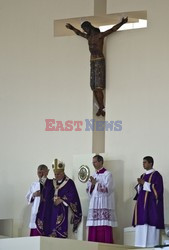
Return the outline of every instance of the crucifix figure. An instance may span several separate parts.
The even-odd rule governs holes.
[[[104,38],[110,34],[116,31],[124,24],[128,22],[128,18],[126,17],[127,18],[122,18],[121,22],[120,22],[114,26],[110,29],[104,32],[101,32],[99,28],[94,27],[90,22],[86,21],[81,24],[81,28],[85,31],[83,32],[82,32],[67,22],[66,27],[67,28],[73,31],[74,31],[75,34],[87,39],[88,40],[89,50],[91,54],[90,59],[90,85],[95,97],[98,104],[99,108],[96,114],[98,116],[103,115],[101,116],[105,116],[105,113],[104,108],[105,110],[104,101],[104,95],[103,91],[105,88],[105,58],[103,52]]]

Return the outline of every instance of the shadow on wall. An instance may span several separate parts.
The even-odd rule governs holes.
[[[169,224],[169,213],[166,211],[169,211],[169,203],[168,202],[169,192],[166,188],[168,187],[165,188],[165,185],[164,187],[164,216],[165,224]],[[165,177],[164,178],[165,180]]]
[[[26,237],[30,235],[29,222],[30,222],[31,212],[31,206],[32,208],[31,204],[26,206],[23,209],[22,220],[20,224],[19,222],[20,226],[18,228],[18,236],[21,237]]]
[[[104,165],[108,170],[112,172],[113,176],[113,179],[115,183],[115,192],[116,212],[118,224],[118,228],[114,228],[114,239],[116,244],[123,244],[123,232],[125,227],[127,227],[131,226],[132,222],[132,218],[134,202],[133,201],[134,193],[134,189],[135,183],[131,183],[129,186],[125,186],[124,171],[124,162],[120,160],[107,160]],[[130,198],[125,198],[124,193],[124,191],[126,191],[130,194]]]

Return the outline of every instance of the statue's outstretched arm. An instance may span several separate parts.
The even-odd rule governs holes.
[[[74,27],[74,26],[68,23],[66,24],[66,28],[72,30],[75,34],[87,39],[87,35]]]
[[[116,31],[124,24],[128,22],[128,17],[123,18],[125,17],[123,17],[121,21],[122,22],[120,22],[112,27],[112,28],[106,31],[101,33],[101,36],[104,37],[105,37],[112,33]]]

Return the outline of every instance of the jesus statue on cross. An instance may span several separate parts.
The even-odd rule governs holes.
[[[124,24],[128,22],[128,18],[123,17],[121,21],[110,29],[106,31],[102,32],[101,32],[99,28],[94,27],[90,22],[86,21],[81,24],[81,28],[85,31],[83,32],[82,32],[67,22],[66,27],[67,28],[75,32],[75,34],[87,39],[88,40],[89,50],[91,54],[90,59],[90,85],[95,97],[99,107],[97,112],[96,115],[101,116],[99,115],[105,116],[105,113],[104,108],[105,110],[104,101],[104,95],[103,91],[105,88],[105,58],[103,52],[104,38],[112,33],[116,31]]]

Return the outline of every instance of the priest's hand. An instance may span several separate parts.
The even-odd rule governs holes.
[[[137,178],[138,184],[143,185],[144,185],[145,182],[144,179],[140,178]]]
[[[33,195],[34,199],[36,197],[40,197],[40,190],[39,190],[35,192],[34,191]]]
[[[59,197],[54,197],[53,199],[54,203],[56,206],[62,203],[64,201]]]
[[[95,186],[96,182],[97,182],[96,179],[95,179],[91,176],[90,175],[90,179],[92,186]]]

